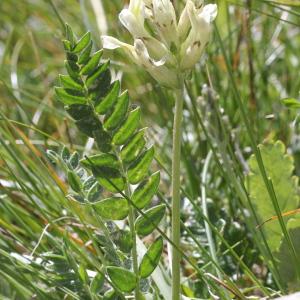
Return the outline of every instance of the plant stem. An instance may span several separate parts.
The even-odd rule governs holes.
[[[140,281],[139,278],[138,260],[137,249],[136,236],[134,224],[135,220],[134,209],[130,204],[129,212],[129,216],[128,218],[129,222],[130,230],[132,237],[133,245],[132,250],[133,268],[134,272],[136,275],[136,282],[135,295],[135,299],[138,300],[140,299],[139,286]]]
[[[180,263],[181,257],[180,252],[176,249],[180,249],[180,165],[181,149],[182,123],[183,101],[183,84],[180,89],[176,90],[175,109],[173,129],[173,142],[172,165],[172,240],[174,244],[172,247],[172,300],[180,300]]]

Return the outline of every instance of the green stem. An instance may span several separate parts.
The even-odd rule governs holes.
[[[133,244],[132,246],[132,250],[131,255],[132,253],[133,266],[133,270],[136,275],[136,279],[135,298],[133,299],[139,300],[140,298],[140,293],[139,288],[140,284],[139,271],[138,263],[137,244],[136,238],[135,223],[135,209],[130,201],[128,201],[129,209],[129,213],[128,220]],[[127,199],[131,199],[131,192],[130,185],[127,179],[128,178],[125,167],[122,161],[118,155],[116,149],[115,152],[119,158],[120,164],[121,162],[122,172],[126,181],[126,186],[125,195]]]
[[[181,149],[182,123],[183,101],[183,97],[182,93],[183,89],[183,84],[180,89],[176,90],[175,109],[173,129],[173,142],[172,165],[172,240],[174,244],[172,247],[172,300],[180,300],[180,265],[181,257],[180,252],[176,249],[180,249],[180,165]]]
[[[135,274],[136,274],[136,282],[135,295],[135,299],[138,300],[140,299],[139,285],[140,285],[139,273],[138,262],[137,247],[136,238],[136,234],[134,225],[135,221],[134,208],[129,204],[130,206],[129,211],[129,215],[128,219],[129,221],[130,231],[132,235],[133,246],[132,249],[133,269]],[[131,196],[127,195],[128,196],[130,197]]]

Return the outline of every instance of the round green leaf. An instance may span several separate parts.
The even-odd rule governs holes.
[[[163,241],[162,237],[158,237],[150,247],[144,256],[141,262],[139,269],[139,271],[141,278],[146,278],[151,275],[152,272],[154,271],[158,264],[163,250]]]
[[[120,291],[129,293],[130,292],[134,290],[136,286],[136,275],[131,272],[123,268],[119,267],[115,267],[111,266],[113,267],[107,267],[107,272],[111,280],[120,290]]]

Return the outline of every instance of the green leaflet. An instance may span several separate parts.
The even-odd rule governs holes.
[[[87,33],[83,35],[79,41],[78,41],[76,45],[72,51],[74,53],[78,53],[82,51],[89,43],[90,42],[91,36],[90,32],[87,32]]]
[[[80,81],[80,77],[78,71],[79,73],[79,67],[76,62],[75,62],[71,60],[66,60],[65,62],[65,66],[70,77],[72,77],[72,79],[76,81]]]
[[[90,286],[90,289],[92,293],[97,294],[100,292],[103,287],[105,279],[104,275],[101,273],[97,273],[97,274],[93,279]]]
[[[281,100],[284,105],[288,108],[293,109],[299,109],[300,107],[300,101],[297,100],[293,98],[288,98]]]
[[[115,155],[107,153],[101,153],[103,154],[99,154],[91,156],[87,158],[80,160],[81,164],[89,168],[96,167],[104,167],[104,166],[118,169],[120,165],[119,164],[118,158]]]
[[[136,184],[138,183],[147,175],[149,167],[153,159],[154,155],[154,148],[153,146],[147,150],[139,156],[137,160],[130,165],[130,166],[127,173],[128,175],[128,179],[131,184]]]
[[[98,214],[102,217],[108,220],[122,220],[127,217],[129,210],[128,202],[125,198],[117,197],[113,197],[105,199],[104,199],[97,202],[91,204],[95,209]]]
[[[145,217],[142,215],[138,217],[135,223],[135,227],[138,234],[142,236],[145,236],[153,232],[154,230],[158,225],[162,219],[165,213],[166,208],[167,207],[163,204],[151,208],[146,211],[145,212]]]
[[[101,130],[102,129],[102,125],[100,121],[93,115],[86,118],[82,119],[81,119],[75,122],[77,126],[80,130],[81,131],[90,137],[94,137],[93,132],[97,130]]]
[[[105,79],[105,75],[109,75],[106,73],[110,71],[109,70],[108,68],[110,64],[109,60],[108,62],[105,63],[100,65],[91,75],[87,77],[86,81],[86,85],[89,89],[89,93],[90,92],[96,89],[96,91],[94,97],[92,93],[89,94],[95,99],[96,101],[97,99],[97,95],[100,96],[102,95],[102,91],[105,87],[106,83],[104,79]],[[109,84],[110,82],[110,77],[109,79]]]
[[[71,77],[67,75],[59,75],[60,82],[63,87],[66,88],[80,90],[82,90],[82,86]]]
[[[110,130],[114,129],[119,126],[125,117],[126,114],[128,110],[129,103],[129,99],[128,92],[126,91],[120,95],[114,108],[113,109],[112,113],[107,116],[104,120],[103,127],[108,130]]]
[[[93,54],[93,55],[85,66],[83,67],[82,68],[80,72],[83,75],[89,75],[95,71],[95,69],[98,65],[101,57],[104,51],[100,50],[99,51]]]
[[[127,119],[118,129],[113,137],[113,138],[112,142],[116,145],[121,145],[125,144],[138,127],[140,119],[140,108],[138,107],[129,113],[129,115]]]
[[[67,174],[68,180],[68,182],[73,190],[76,192],[80,192],[81,188],[81,184],[77,176],[74,172],[70,171],[69,170]]]
[[[78,274],[81,281],[86,284],[89,282],[89,278],[87,273],[86,270],[86,266],[82,264],[80,264],[78,270]]]
[[[119,267],[107,267],[107,272],[112,282],[123,292],[129,292],[133,291],[136,286],[136,276],[131,272],[123,268]]]
[[[95,109],[97,113],[102,114],[106,113],[115,103],[118,98],[118,97],[120,90],[120,83],[119,81],[115,81],[111,86],[111,88],[109,92],[106,97],[103,98],[99,104],[95,106]]]
[[[108,167],[99,167],[97,168],[93,168],[93,174],[97,179],[100,185],[101,185],[109,191],[114,193],[117,192],[123,191],[125,188],[126,182],[125,178],[121,175],[120,171],[116,169]]]
[[[292,156],[285,154],[285,145],[280,141],[277,142],[259,146],[266,171],[268,176],[272,181],[277,198],[280,210],[283,213],[297,208],[299,203],[299,197],[297,193],[297,185],[298,179],[292,176],[294,168]],[[250,173],[247,181],[249,194],[257,214],[261,223],[271,217],[276,215],[276,213],[262,178],[255,158],[252,156],[249,160]],[[272,252],[278,250],[283,234],[278,220],[267,223],[263,228],[264,232],[271,250]],[[284,221],[287,222],[289,218],[285,216]]]
[[[150,247],[144,256],[141,262],[139,267],[139,271],[141,278],[146,278],[151,275],[152,272],[154,271],[158,264],[163,250],[163,241],[162,237],[158,237]]]
[[[152,174],[149,178],[144,181],[137,187],[133,193],[131,198],[135,205],[140,209],[144,208],[147,204],[149,204],[153,197],[157,191],[159,185],[160,179],[160,172],[155,172],[157,173]]]
[[[111,142],[112,139],[109,133],[106,131],[102,129],[101,129],[93,132],[94,138],[100,151],[106,153],[110,151],[111,151],[112,147]]]
[[[91,107],[87,105],[79,105],[76,104],[72,105],[65,107],[66,111],[68,112],[70,116],[76,120],[78,120],[86,118],[93,116],[93,112]]]
[[[145,129],[142,129],[133,136],[129,141],[122,149],[120,154],[123,162],[127,163],[131,162],[136,159],[141,152],[144,148],[146,143],[144,136]]]
[[[66,105],[79,104],[85,104],[86,102],[86,100],[84,96],[80,95],[78,95],[78,91],[77,90],[65,89],[60,87],[56,87],[55,90],[56,94],[58,98],[62,103]]]
[[[80,54],[78,61],[79,64],[85,64],[89,61],[92,48],[93,43],[92,42],[91,40],[88,45],[84,51]]]

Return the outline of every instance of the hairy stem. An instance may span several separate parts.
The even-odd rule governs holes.
[[[173,142],[172,165],[172,239],[173,243],[172,250],[172,300],[180,300],[180,263],[181,257],[180,252],[176,249],[180,249],[180,162],[181,150],[182,122],[183,100],[183,84],[181,89],[176,90],[175,109],[173,129]]]

